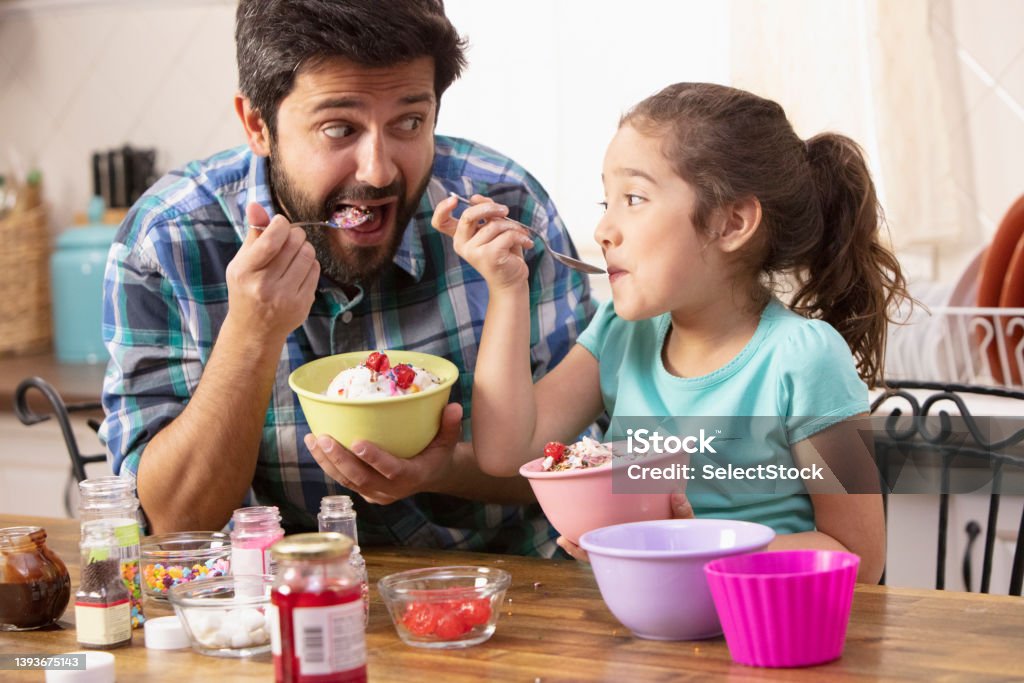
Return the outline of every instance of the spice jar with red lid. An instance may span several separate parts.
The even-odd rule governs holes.
[[[70,577],[64,562],[46,544],[47,532],[39,526],[21,526],[0,529],[0,631],[16,631],[36,629],[52,624],[64,613],[70,598]]]

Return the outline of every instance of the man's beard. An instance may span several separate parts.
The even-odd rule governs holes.
[[[273,161],[278,158],[276,144],[272,143],[270,156],[267,161],[269,166],[272,194],[279,206],[293,222],[321,222],[329,220],[339,203],[358,205],[362,202],[394,197],[398,200],[389,211],[393,213],[394,227],[392,233],[384,243],[371,246],[332,243],[329,237],[331,228],[305,226],[304,230],[320,264],[322,274],[339,284],[353,284],[370,280],[384,269],[393,259],[400,245],[406,228],[417,208],[431,175],[429,169],[410,199],[407,195],[404,178],[399,178],[387,186],[380,188],[366,184],[340,189],[328,197],[323,204],[319,204],[302,193],[291,181],[284,168]]]

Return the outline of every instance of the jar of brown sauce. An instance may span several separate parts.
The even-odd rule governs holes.
[[[70,576],[64,563],[46,544],[46,533],[43,528],[32,526],[0,528],[0,631],[17,631],[41,628],[55,622],[64,612],[70,599]]]

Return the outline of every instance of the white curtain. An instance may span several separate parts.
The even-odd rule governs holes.
[[[928,245],[937,253],[956,244],[979,243],[982,234],[977,215],[955,43],[942,29],[950,12],[949,0],[732,0],[732,83],[781,102],[802,138],[827,129],[841,132],[857,140],[867,152],[888,219],[892,240],[898,250]]]

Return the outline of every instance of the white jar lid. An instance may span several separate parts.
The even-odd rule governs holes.
[[[83,651],[77,652],[65,653],[56,657],[61,657],[69,655],[86,655],[86,668],[79,670],[45,670],[45,682],[50,683],[115,683],[115,658],[112,653],[100,651]]]
[[[190,641],[180,621],[177,616],[166,616],[147,620],[144,626],[145,646],[150,649],[170,650],[190,648]]]

